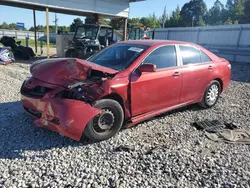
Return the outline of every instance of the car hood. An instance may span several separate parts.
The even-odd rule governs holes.
[[[30,68],[30,73],[31,71],[32,76],[42,81],[53,84],[66,86],[73,83],[74,82],[85,80],[89,78],[92,70],[98,71],[108,75],[114,75],[119,72],[116,70],[101,66],[87,61],[75,58],[54,58],[50,59],[47,59],[39,60],[33,63]]]

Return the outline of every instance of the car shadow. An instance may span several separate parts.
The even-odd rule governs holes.
[[[0,130],[1,134],[0,139],[0,159],[4,159],[25,158],[25,156],[23,156],[23,152],[28,151],[42,151],[47,149],[67,147],[69,146],[76,147],[90,144],[94,143],[86,140],[82,142],[78,142],[68,138],[61,136],[57,133],[47,130],[41,128],[37,128],[30,117],[23,111],[22,106],[20,101],[18,102],[14,102],[0,103],[0,111],[1,109],[0,118]],[[32,157],[47,157],[43,155],[37,155]]]
[[[250,83],[250,63],[244,62],[231,62],[232,67],[231,80],[234,81],[241,82],[245,82]]]

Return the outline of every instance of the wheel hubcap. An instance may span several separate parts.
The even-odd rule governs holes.
[[[219,95],[219,87],[216,85],[212,85],[209,89],[207,95],[207,102],[209,105],[213,105],[216,101]]]
[[[108,131],[113,127],[115,119],[113,112],[107,109],[103,109],[101,114],[98,116],[94,118],[94,128],[97,133],[102,133]]]

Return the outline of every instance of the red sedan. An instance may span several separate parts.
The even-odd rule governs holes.
[[[92,140],[98,141],[107,139],[115,135],[121,128],[125,124],[130,126],[154,116],[158,115],[167,111],[191,104],[197,103],[206,108],[213,107],[217,102],[221,93],[226,90],[230,83],[231,71],[231,64],[226,60],[218,57],[207,50],[197,45],[184,42],[174,41],[140,40],[142,41],[128,41],[115,44],[101,51],[87,60],[68,58],[43,60],[33,63],[30,68],[32,76],[27,78],[24,82],[21,89],[23,107],[27,113],[31,115],[35,120],[36,125],[52,130],[71,138],[79,141],[83,135]]]

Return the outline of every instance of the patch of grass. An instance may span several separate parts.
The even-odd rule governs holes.
[[[28,42],[29,47],[35,47],[35,40],[31,39],[29,39]],[[15,41],[21,41],[21,45],[26,46],[26,39],[18,39]],[[56,44],[52,43],[50,43],[50,47],[55,48],[56,48]],[[41,43],[38,39],[37,41],[37,46],[40,47],[41,45]],[[46,47],[47,43],[48,42],[43,42],[43,47]]]

